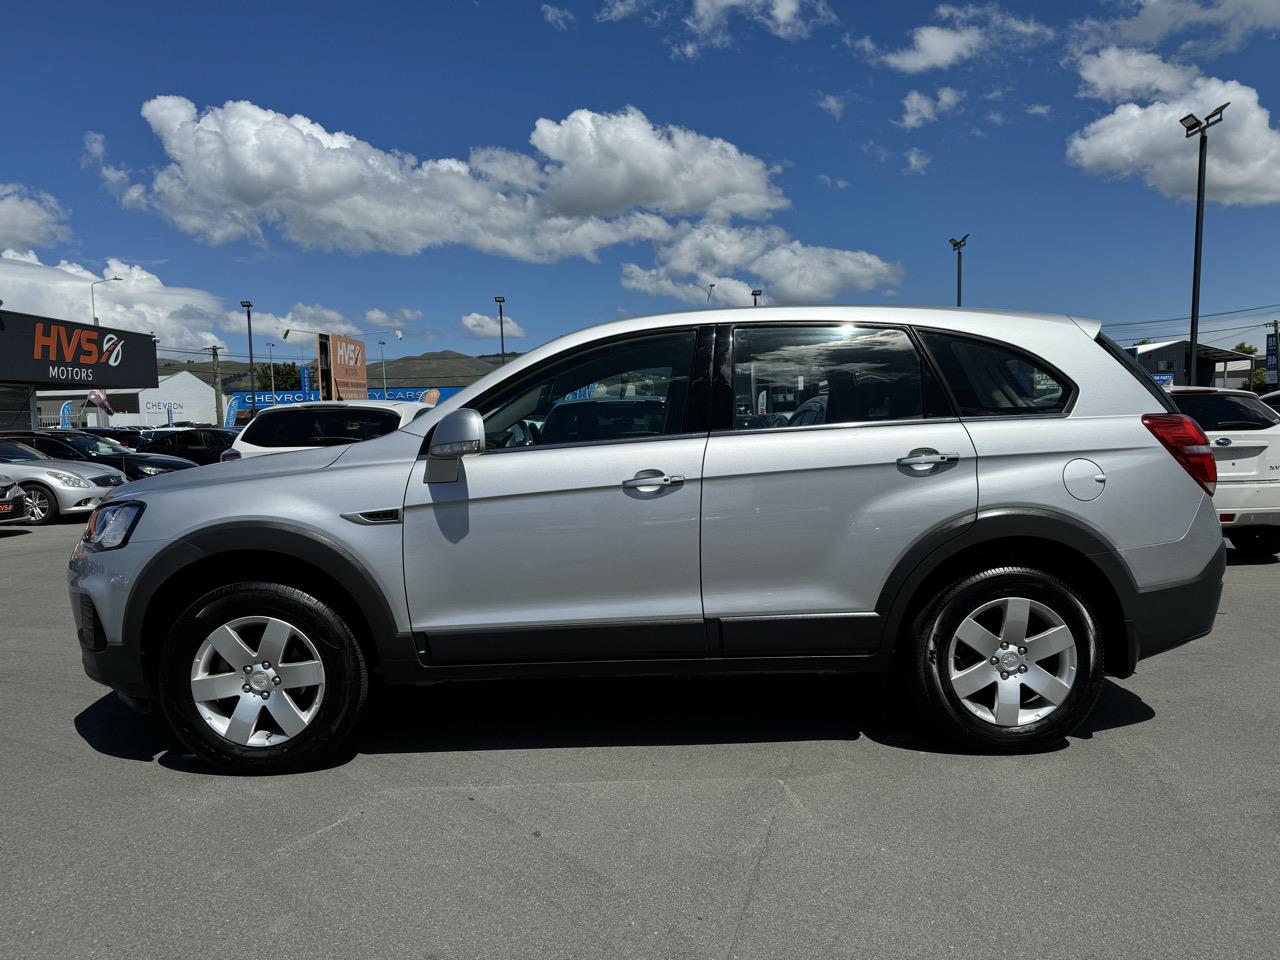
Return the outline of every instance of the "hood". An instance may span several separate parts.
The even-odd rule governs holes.
[[[70,474],[85,479],[106,474],[123,473],[119,468],[106,463],[87,461],[77,461],[54,459],[24,462],[21,466],[38,471],[46,471],[53,470]],[[20,464],[0,464],[0,469],[6,469],[11,466],[16,467]]]
[[[132,452],[124,455],[125,462],[142,466],[152,466],[171,470],[179,470],[191,467],[198,466],[195,462],[184,458],[169,455],[145,452]]]
[[[312,473],[328,466],[340,457],[346,448],[313,448],[301,451],[224,462],[171,472],[130,482],[115,495],[115,499],[194,488],[218,486],[222,487],[235,481],[279,477],[284,478]],[[181,459],[153,455],[160,459]]]

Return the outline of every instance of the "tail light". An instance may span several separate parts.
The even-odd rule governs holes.
[[[1142,422],[1195,481],[1210,495],[1214,493],[1217,479],[1216,464],[1207,437],[1196,422],[1188,416],[1177,414],[1147,414],[1142,417]]]
[[[221,452],[219,456],[220,462],[226,462],[241,459],[241,454],[238,450],[229,447]]]

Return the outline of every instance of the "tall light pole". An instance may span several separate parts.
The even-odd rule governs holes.
[[[101,283],[123,280],[118,275],[91,282],[90,286],[91,298],[91,313],[93,322],[95,326],[99,326],[99,320],[96,314],[96,304],[94,287]]]
[[[270,388],[272,394],[275,394],[274,366],[273,355],[273,351],[274,343],[269,340],[267,344],[269,353]]]
[[[388,400],[387,391],[387,380],[384,349],[386,341],[380,338],[378,342],[380,349],[380,358],[382,374],[383,388],[383,400]]]
[[[1198,326],[1203,224],[1207,151],[1207,132],[1210,127],[1222,121],[1225,108],[1229,105],[1229,101],[1216,108],[1202,121],[1192,112],[1180,119],[1187,139],[1199,133],[1199,153],[1193,270],[1192,297],[1188,385],[1197,386]]]
[[[960,307],[962,303],[962,249],[965,245],[970,234],[966,234],[958,240],[950,237],[949,242],[955,252],[957,257],[956,294],[956,306]]]
[[[495,296],[493,301],[498,305],[500,340],[500,348],[501,364],[505,366],[505,351],[504,324],[503,305],[505,301],[505,296]]]
[[[756,288],[758,289],[752,289],[751,294],[753,298],[753,307],[758,305],[758,299],[763,293],[762,289]]]
[[[250,374],[250,400],[251,410],[250,419],[256,418],[256,370],[253,355],[253,343],[251,317],[251,311],[253,304],[247,300],[242,300],[240,304],[246,312]]]

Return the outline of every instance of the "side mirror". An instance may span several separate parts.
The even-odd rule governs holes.
[[[461,458],[466,455],[483,452],[484,448],[483,420],[477,411],[465,407],[452,412],[437,423],[431,435],[423,482],[430,483],[449,483],[458,481]]]

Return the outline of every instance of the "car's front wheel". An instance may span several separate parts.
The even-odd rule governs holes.
[[[1242,554],[1258,557],[1273,555],[1280,552],[1280,528],[1272,527],[1250,527],[1232,531],[1228,536],[1232,546]]]
[[[279,772],[315,765],[333,753],[354,728],[367,698],[368,674],[362,651],[350,628],[335,610],[307,592],[278,584],[253,581],[220,587],[201,597],[178,618],[169,635],[161,659],[160,698],[164,714],[180,739],[195,753],[222,768],[242,772]]]
[[[28,500],[28,512],[27,523],[34,525],[48,525],[56,522],[59,516],[59,510],[58,501],[52,491],[38,483],[20,484]]]
[[[973,748],[1011,751],[1036,749],[1058,741],[1076,727],[1093,708],[1102,687],[1104,664],[1098,621],[1081,595],[1061,579],[1039,570],[1019,567],[985,569],[948,584],[915,620],[908,655],[920,701],[947,735]]]

